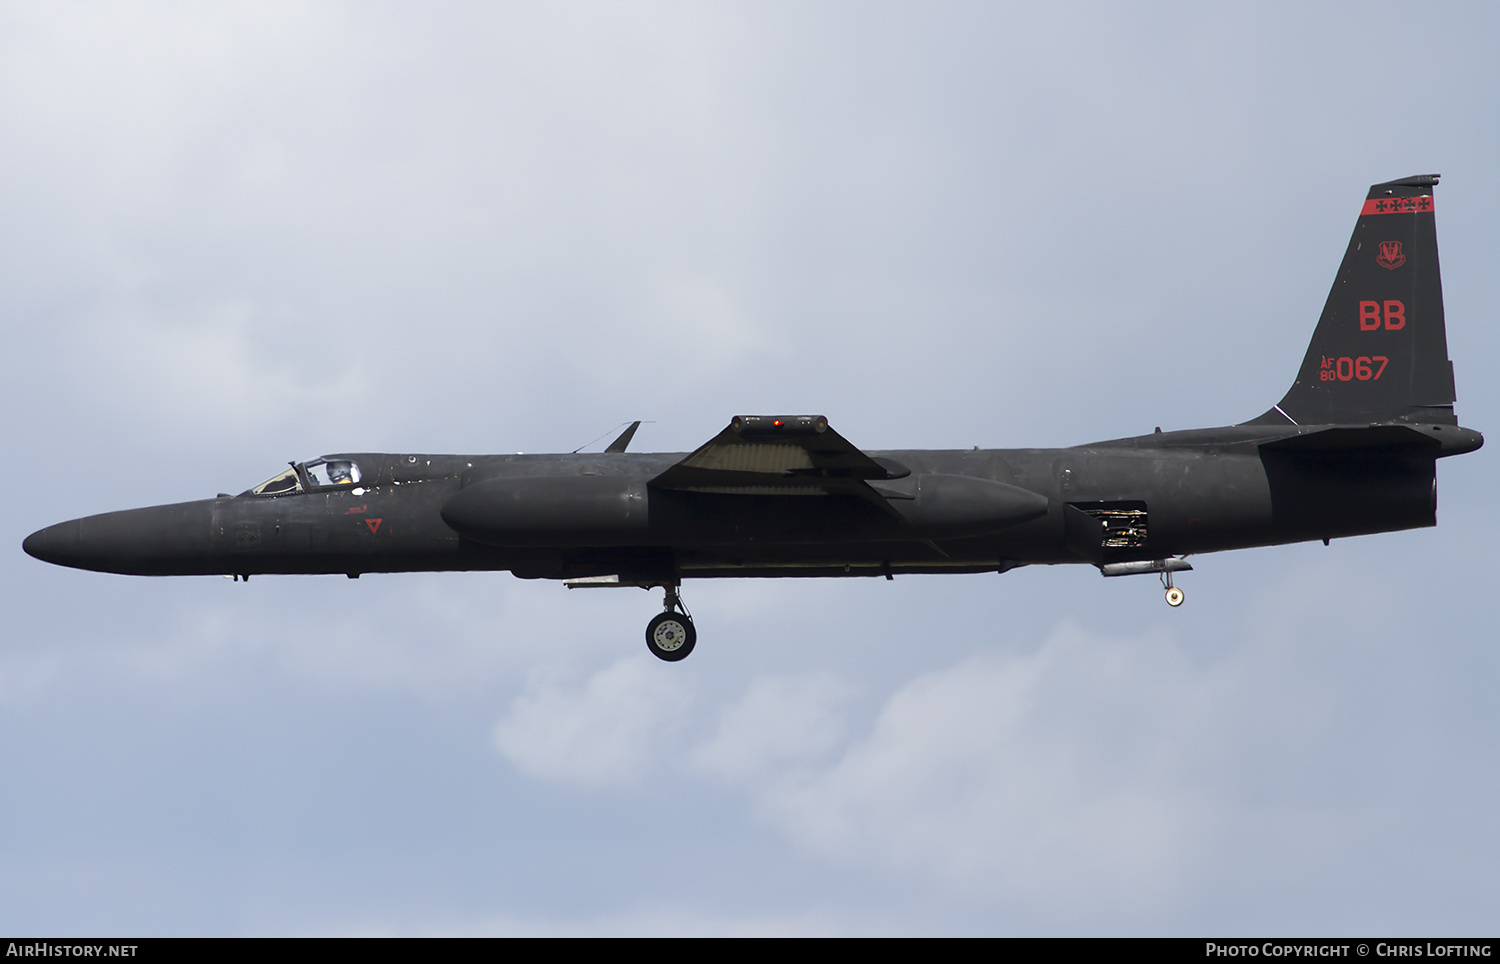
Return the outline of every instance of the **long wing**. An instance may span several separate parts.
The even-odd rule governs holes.
[[[650,481],[657,488],[711,493],[757,495],[811,495],[850,494],[865,498],[875,495],[864,481],[902,478],[911,472],[894,461],[867,456],[829,427],[823,416],[736,416],[720,434]]]

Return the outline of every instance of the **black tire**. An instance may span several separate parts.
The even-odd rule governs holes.
[[[691,654],[696,642],[696,631],[690,618],[683,614],[674,612],[663,612],[654,617],[648,624],[645,635],[648,648],[656,657],[665,661],[679,661]]]

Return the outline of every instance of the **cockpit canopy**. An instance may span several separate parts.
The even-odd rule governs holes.
[[[287,469],[241,494],[247,496],[277,496],[295,493],[358,485],[362,477],[359,465],[350,459],[325,457],[302,463],[294,463]]]

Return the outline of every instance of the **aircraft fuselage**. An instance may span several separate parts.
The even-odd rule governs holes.
[[[1269,443],[1313,437],[1326,427],[1305,427],[1291,434],[1254,426],[1162,433],[1065,449],[997,449],[870,452],[870,456],[911,470],[907,476],[872,486],[896,513],[860,498],[813,489],[802,495],[700,492],[659,489],[648,483],[685,457],[683,453],[490,456],[347,454],[364,472],[360,485],[333,486],[271,497],[245,495],[108,513],[54,525],[29,537],[25,549],[37,557],[72,567],[127,574],[157,575],[509,570],[521,577],[563,579],[611,575],[648,584],[724,576],[821,576],[1002,571],[1021,565],[1124,562],[1435,525],[1435,458],[1477,448],[1478,434],[1449,424],[1412,428],[1409,445],[1372,451],[1366,458],[1344,446],[1333,460],[1326,449],[1280,457]],[[1009,516],[959,494],[945,521],[912,524],[898,514],[926,497],[930,479],[993,482],[1036,498]],[[505,506],[445,520],[445,509],[470,488]]]

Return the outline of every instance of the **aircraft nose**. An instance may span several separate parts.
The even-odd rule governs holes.
[[[31,534],[23,542],[22,548],[28,554],[42,561],[63,566],[76,566],[81,556],[81,520],[72,520],[47,527]]]
[[[143,575],[188,574],[212,570],[212,502],[204,501],[113,512],[67,521],[35,532],[23,541],[23,551],[45,562],[77,569]]]

